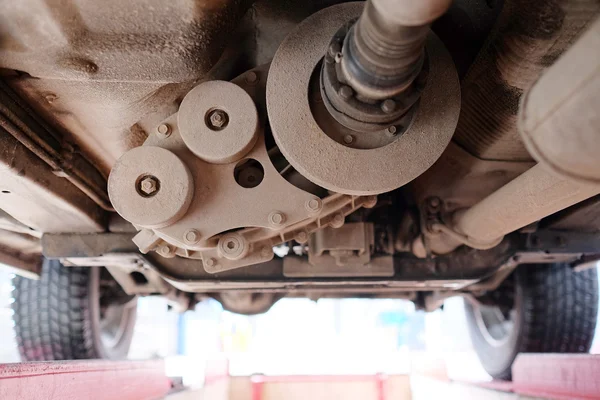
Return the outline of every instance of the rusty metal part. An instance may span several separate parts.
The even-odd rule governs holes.
[[[282,153],[297,171],[316,184],[336,192],[355,195],[376,194],[395,189],[407,183],[426,170],[439,157],[451,138],[458,117],[460,93],[456,74],[451,59],[439,40],[433,35],[429,37],[430,44],[427,49],[430,60],[430,76],[422,97],[418,112],[409,130],[387,146],[375,149],[354,149],[332,141],[315,122],[307,97],[310,78],[323,54],[329,40],[340,25],[357,16],[361,10],[361,3],[348,3],[331,7],[313,15],[299,25],[283,42],[273,60],[267,84],[267,106],[273,135]]]
[[[587,200],[545,219],[544,222],[544,228],[551,229],[555,229],[567,231],[588,232],[600,232],[600,194]]]
[[[68,181],[55,175],[46,163],[30,151],[12,136],[0,129],[0,208],[25,225],[41,232],[96,232],[104,230],[105,223],[103,210],[82,192]],[[39,206],[43,201],[43,207]]]
[[[326,228],[316,232],[310,236],[308,243],[308,259],[310,264],[314,266],[327,266],[332,267],[355,266],[363,266],[369,263],[374,247],[374,227],[372,223],[348,223],[338,228]]]
[[[90,235],[48,234],[43,237],[45,257],[66,260],[81,265],[102,265],[102,255],[108,255],[112,265],[128,268],[135,263],[155,270],[168,282],[182,290],[209,294],[229,290],[243,291],[257,293],[280,293],[291,296],[298,296],[311,292],[326,293],[330,296],[367,293],[388,296],[402,292],[427,291],[469,291],[470,286],[480,281],[490,283],[499,274],[505,272],[501,266],[514,262],[533,263],[574,262],[584,256],[597,254],[600,238],[599,233],[585,234],[557,231],[539,231],[531,234],[510,236],[495,248],[483,251],[462,247],[451,254],[420,259],[407,255],[393,256],[393,276],[360,276],[357,269],[350,271],[351,277],[343,277],[331,275],[322,277],[306,276],[291,277],[284,273],[284,259],[275,259],[255,266],[212,274],[205,271],[200,260],[180,258],[168,258],[139,254],[137,247],[131,241],[132,234],[108,234]],[[308,261],[304,258],[298,261],[305,273]],[[378,262],[390,259],[377,256]]]
[[[0,266],[4,268],[9,268],[12,272],[30,279],[38,279],[40,275],[42,262],[41,251],[42,250],[39,239],[28,234],[11,231],[0,230]]]
[[[73,146],[65,142],[59,134],[42,121],[30,107],[5,83],[0,80],[0,127],[11,135],[29,150],[47,164],[55,175],[66,179],[74,185],[102,208],[109,211],[113,210],[106,192],[106,179],[91,163],[75,150]]]
[[[210,75],[224,74],[224,79],[231,79],[233,49],[239,49],[250,24],[249,18],[241,22],[252,0],[220,0],[210,1],[184,0],[168,5],[159,0],[133,0],[125,4],[117,0],[109,0],[100,5],[92,0],[76,0],[65,3],[55,3],[50,7],[42,0],[25,0],[18,3],[0,0],[3,11],[0,17],[1,34],[0,67],[21,72],[7,77],[10,85],[47,120],[60,129],[68,140],[76,144],[107,176],[113,163],[124,151],[141,144],[150,130],[145,130],[145,124],[138,124],[139,118],[161,110],[165,117],[174,111],[184,94],[200,80]],[[219,59],[229,42],[228,60]]]
[[[368,0],[358,21],[350,30],[342,48],[341,71],[347,83],[364,98],[375,100],[385,100],[396,96],[407,89],[420,72],[424,61],[424,48],[426,39],[429,33],[429,24],[444,13],[451,4],[451,0],[424,0],[417,3],[410,1]]]
[[[485,160],[475,157],[454,142],[452,140],[439,160],[427,171],[410,183],[411,192],[419,204],[424,204],[427,197],[437,197],[444,200],[444,212],[448,213],[463,208],[467,208],[475,204],[535,165],[534,161],[516,162]]]
[[[302,257],[292,256],[286,256],[283,260],[283,275],[290,278],[313,278],[336,277],[340,278],[357,277],[391,277],[395,275],[394,266],[394,261],[392,256],[369,257],[369,260],[365,264],[349,263],[345,263],[341,265],[330,259],[329,262],[315,262],[315,257],[307,259]]]
[[[154,250],[164,257],[179,256],[203,260],[203,268],[211,273],[215,273],[267,261],[273,257],[272,246],[291,240],[297,240],[329,225],[343,224],[345,216],[364,206],[373,207],[377,201],[375,196],[362,197],[332,194],[322,199],[294,186],[283,178],[273,166],[266,148],[262,124],[257,127],[257,108],[253,101],[258,102],[264,122],[264,91],[268,65],[235,78],[234,82],[206,82],[190,92],[183,101],[180,111],[159,123],[170,126],[169,137],[150,135],[144,145],[125,154],[117,163],[109,178],[109,193],[121,216],[143,229],[133,240],[144,253]],[[215,109],[227,110],[228,122],[221,131],[198,132],[198,124],[206,125],[206,117]],[[136,190],[136,182],[147,175],[157,177],[161,187],[153,197],[141,196]],[[257,184],[250,185],[245,181],[249,176],[241,176],[239,158],[261,168],[261,175],[252,175]],[[199,145],[203,135],[207,136],[213,148],[207,148],[206,143]],[[221,151],[234,152],[225,156]],[[245,79],[252,72],[253,79]]]
[[[598,19],[577,42],[558,59],[540,78],[523,98],[520,110],[518,125],[521,136],[528,150],[536,160],[554,172],[568,179],[590,184],[600,184],[600,62],[600,19]]]
[[[517,131],[517,115],[522,94],[531,87],[542,71],[557,59],[597,17],[600,12],[600,4],[595,0],[565,0],[557,1],[535,0],[506,0],[496,25],[482,50],[462,82],[462,101],[461,114],[454,139],[457,143],[473,155],[486,160],[529,161],[531,157],[524,145]]]
[[[455,212],[447,224],[451,230],[467,238],[471,247],[480,248],[486,248],[500,239],[507,234],[600,193],[600,185],[589,185],[581,184],[560,178],[549,172],[542,165],[536,165],[486,198],[468,209]],[[433,235],[428,237],[430,247],[433,252],[439,254],[449,253],[461,244],[461,240],[444,232],[436,231],[436,227],[432,227]]]

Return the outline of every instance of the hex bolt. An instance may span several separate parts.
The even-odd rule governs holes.
[[[335,40],[333,41],[332,41],[328,49],[329,55],[334,58],[335,58],[337,54],[341,53],[342,49],[341,43],[339,41]]]
[[[322,201],[320,198],[316,197],[309,200],[305,203],[305,206],[308,211],[312,213],[317,213],[321,211],[323,206]]]
[[[170,256],[172,252],[170,247],[167,245],[163,245],[156,251],[160,254],[165,257],[166,257]]]
[[[343,137],[343,140],[345,144],[352,144],[354,141],[354,136],[353,136],[349,134]]]
[[[383,112],[388,114],[394,112],[394,111],[396,108],[396,103],[394,100],[390,99],[385,99],[381,104],[381,108]]]
[[[339,228],[343,226],[345,221],[345,218],[343,214],[339,213],[335,215],[334,216],[332,220],[331,219],[330,226],[333,228]]]
[[[297,232],[294,238],[297,242],[301,244],[305,244],[308,240],[308,236],[307,232],[303,231]]]
[[[232,260],[237,260],[241,259],[246,256],[246,255],[250,249],[250,246],[246,239],[241,235],[236,233],[229,233],[222,236],[219,240],[217,246],[219,254],[227,259]]]
[[[160,124],[157,128],[157,136],[158,136],[162,138],[166,138],[170,136],[171,134],[171,129],[169,125],[167,124]]]
[[[351,98],[352,97],[354,93],[351,87],[350,87],[346,85],[342,85],[339,90],[339,94],[342,98],[347,100]]]
[[[207,121],[207,126],[212,130],[220,130],[226,127],[228,123],[229,119],[228,114],[224,111],[220,109],[215,109],[210,111],[208,115]]]
[[[153,176],[147,176],[142,179],[138,184],[138,189],[141,194],[145,197],[149,197],[157,193],[159,189],[158,184],[158,179]]]
[[[197,243],[200,239],[200,233],[195,229],[189,229],[189,230],[185,232],[184,237],[185,242],[189,244],[193,244]]]
[[[258,82],[258,76],[255,71],[251,71],[247,73],[245,78],[246,82],[250,84],[254,84]]]
[[[218,265],[216,259],[212,258],[209,258],[205,260],[204,263],[205,266],[211,268],[215,267]]]
[[[277,211],[275,211],[270,214],[269,215],[268,219],[270,224],[274,226],[280,226],[284,223],[286,218],[284,213]]]

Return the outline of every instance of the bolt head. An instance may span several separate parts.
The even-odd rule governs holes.
[[[217,261],[213,258],[209,258],[204,261],[205,266],[209,267],[211,268],[216,266],[217,265]]]
[[[258,80],[258,76],[255,71],[251,71],[247,73],[245,79],[247,83],[253,84],[257,82]]]
[[[158,249],[158,253],[164,256],[168,256],[171,255],[172,252],[170,247],[167,245],[163,245]]]
[[[386,132],[390,135],[396,135],[397,131],[397,127],[392,125],[386,129]]]
[[[310,212],[314,213],[319,212],[322,208],[322,201],[320,198],[316,197],[307,201],[305,205],[307,210]]]
[[[281,212],[277,211],[273,212],[269,215],[269,221],[272,225],[277,226],[281,226],[285,221],[285,216],[286,215]]]
[[[163,137],[165,138],[170,136],[171,132],[171,129],[169,125],[165,124],[160,124],[157,128],[157,132],[158,136]]]
[[[343,214],[339,213],[335,215],[330,223],[330,224],[332,228],[339,228],[343,226],[345,221],[345,218]]]
[[[158,191],[158,186],[156,178],[152,177],[145,177],[140,183],[140,191],[147,195],[151,195]]]
[[[345,144],[350,144],[354,142],[354,136],[353,136],[349,134],[344,136],[343,140]]]
[[[303,244],[307,242],[308,240],[308,236],[307,232],[303,231],[299,231],[295,236],[295,239],[298,243]]]
[[[381,105],[381,108],[384,113],[393,113],[396,108],[396,103],[394,100],[390,99],[387,99],[383,101]]]
[[[353,92],[352,88],[346,85],[342,85],[339,90],[339,95],[344,99],[349,99],[353,96],[354,92]]]
[[[224,110],[216,109],[209,112],[207,124],[210,129],[216,130],[220,130],[224,128],[228,123],[229,118],[227,113]]]
[[[341,53],[342,49],[341,43],[339,41],[335,40],[333,41],[332,41],[328,49],[329,54],[330,56],[335,58],[338,53]]]
[[[192,244],[196,243],[200,240],[200,235],[198,231],[194,229],[189,229],[184,235],[184,239],[187,243]]]

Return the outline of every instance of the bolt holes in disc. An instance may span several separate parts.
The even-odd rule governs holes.
[[[264,177],[264,169],[262,165],[257,160],[253,159],[245,159],[238,162],[234,170],[234,176],[235,180],[241,187],[248,188],[253,188],[258,186],[262,181]]]

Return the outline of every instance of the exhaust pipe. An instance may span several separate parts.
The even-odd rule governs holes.
[[[558,61],[543,74],[530,90],[521,103],[518,127],[528,149],[539,163],[535,166],[470,208],[455,212],[447,226],[433,223],[426,235],[430,249],[437,254],[447,254],[462,244],[481,249],[493,247],[507,234],[600,193],[600,82],[600,19],[592,26]]]

